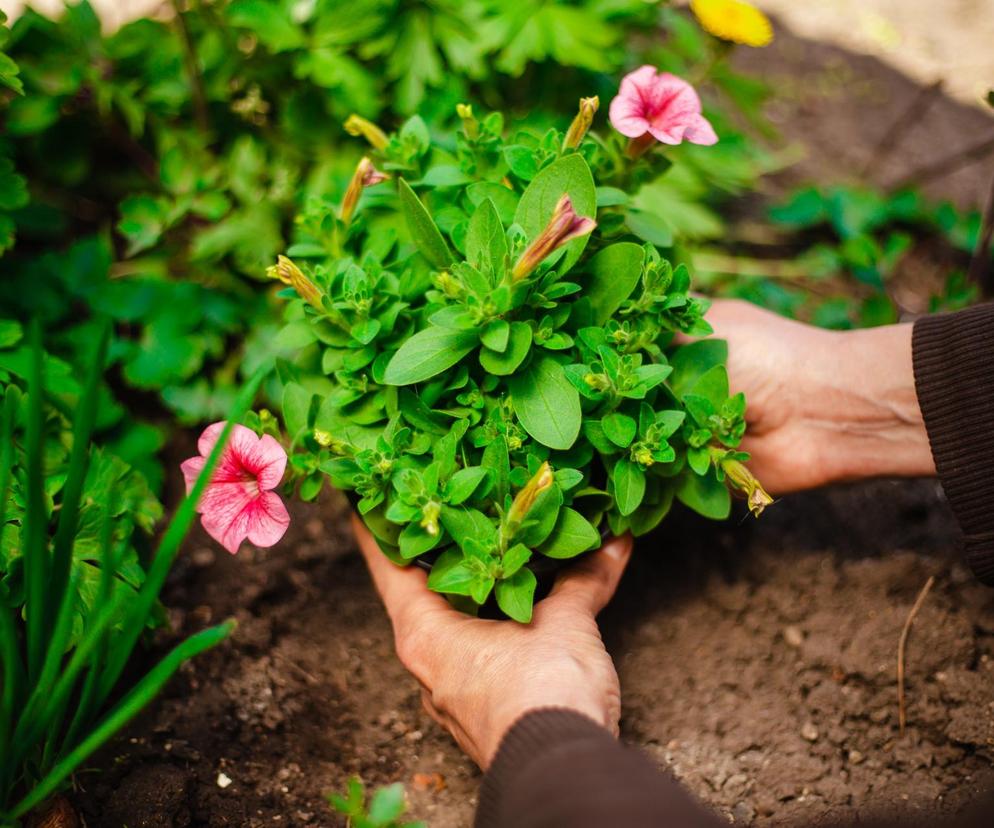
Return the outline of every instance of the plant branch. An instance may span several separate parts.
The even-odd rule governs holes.
[[[930,164],[917,168],[894,183],[888,189],[892,191],[901,189],[916,184],[923,184],[953,172],[982,158],[994,151],[994,136],[990,136],[982,141],[956,151]]]
[[[210,124],[209,113],[203,79],[199,66],[188,26],[178,0],[171,1],[175,14],[176,27],[183,47],[184,58],[192,89],[195,120],[200,131],[210,133]]]
[[[860,173],[862,178],[868,178],[878,167],[896,148],[905,136],[916,127],[942,91],[943,82],[941,79],[928,86],[920,88],[907,107],[894,121],[880,139]]]

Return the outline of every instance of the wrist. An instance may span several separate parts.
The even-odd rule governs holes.
[[[846,332],[824,332],[812,360],[814,364],[808,374],[813,383],[802,396],[803,416],[814,434],[815,454],[825,483],[885,476],[932,476],[936,471],[915,387],[911,342],[912,325],[904,324]]]

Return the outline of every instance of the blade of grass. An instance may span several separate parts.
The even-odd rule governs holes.
[[[13,618],[13,609],[7,598],[6,587],[0,582],[0,667],[2,671],[2,693],[0,697],[0,756],[9,756],[9,745],[13,722],[13,713],[20,695],[20,685],[24,667],[20,656],[17,630]],[[13,440],[14,417],[19,400],[13,385],[4,396],[2,410],[0,414],[0,535],[4,528],[14,449]],[[0,764],[0,804],[4,801],[9,782],[9,775],[14,770],[5,762]]]
[[[27,480],[25,528],[22,534],[26,592],[26,624],[28,651],[28,676],[33,681],[41,671],[47,634],[46,623],[47,616],[45,587],[49,580],[49,564],[46,538],[48,518],[44,497],[43,470],[43,419],[42,404],[44,393],[41,335],[40,324],[37,319],[31,324],[29,338],[31,353],[29,376],[26,432]]]
[[[226,424],[190,493],[179,506],[164,535],[137,597],[128,609],[123,626],[123,641],[116,642],[109,653],[97,697],[99,705],[105,701],[119,677],[144,627],[146,620],[178,553],[180,546],[196,516],[196,508],[203,492],[213,475],[234,424],[240,421],[256,396],[258,388],[270,369],[266,367],[259,369],[241,390],[228,416]]]
[[[89,467],[90,442],[96,418],[99,388],[109,339],[109,325],[104,323],[89,366],[85,383],[74,418],[73,439],[66,481],[63,488],[59,519],[53,543],[51,578],[49,583],[50,597],[49,611],[54,614],[61,601],[69,579],[73,547],[78,524],[79,508],[85,481]],[[49,623],[54,623],[54,617],[49,617]]]
[[[109,739],[157,695],[167,681],[184,662],[221,642],[233,629],[234,621],[226,623],[195,634],[175,648],[139,682],[85,739],[63,759],[10,811],[9,816],[15,819],[21,817],[55,791],[76,768]]]

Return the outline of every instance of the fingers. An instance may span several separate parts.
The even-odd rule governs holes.
[[[546,603],[551,606],[563,606],[584,611],[594,615],[600,612],[613,596],[630,558],[633,544],[632,536],[627,533],[621,537],[611,539],[597,551],[587,556],[559,577]]]
[[[393,564],[381,551],[375,539],[359,518],[353,514],[352,525],[360,548],[377,588],[391,617],[396,625],[401,617],[408,612],[415,617],[429,615],[440,609],[454,612],[441,595],[429,590],[426,583],[427,577],[424,571],[414,565],[406,568]]]

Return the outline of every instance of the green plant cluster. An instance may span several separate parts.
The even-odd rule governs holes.
[[[230,622],[199,632],[175,647],[135,683],[123,679],[129,658],[147,626],[158,621],[158,595],[195,513],[196,503],[219,458],[228,434],[223,434],[189,497],[181,504],[145,570],[136,555],[136,527],[147,530],[162,511],[141,476],[91,444],[108,336],[105,326],[83,382],[71,431],[66,430],[62,412],[48,404],[50,394],[40,329],[36,322],[29,338],[26,388],[15,382],[4,382],[0,411],[0,526],[3,538],[0,559],[0,825],[13,826],[65,784],[72,772],[151,700],[184,661],[222,641],[231,629]],[[245,388],[232,415],[240,418],[258,389],[258,380]]]
[[[300,237],[291,252],[310,261],[309,276],[286,258],[272,272],[288,283],[289,321],[280,336],[300,348],[295,362],[282,364],[284,419],[297,452],[291,459],[305,497],[315,497],[324,476],[355,495],[358,510],[386,553],[401,563],[425,556],[434,561],[428,586],[482,605],[493,591],[503,613],[522,622],[530,618],[536,581],[530,560],[570,558],[600,545],[601,531],[646,533],[660,523],[675,498],[709,518],[725,518],[730,508],[726,479],[752,496],[757,489],[741,465],[745,399],[729,393],[723,341],[676,344],[675,335],[707,336],[706,302],[691,295],[688,270],[671,262],[652,242],[657,235],[630,194],[669,171],[669,163],[656,154],[632,162],[620,135],[591,135],[573,147],[559,130],[505,132],[499,113],[479,119],[461,105],[462,128],[452,144],[433,141],[415,116],[371,157],[396,178],[396,187],[371,183],[355,216],[350,205],[313,204],[302,217]],[[576,222],[596,218],[597,228],[554,249],[542,245],[565,211]]]
[[[353,776],[348,782],[346,794],[331,794],[328,799],[334,810],[347,818],[350,828],[427,828],[424,822],[401,822],[406,806],[404,786],[399,782],[376,789],[371,796],[367,796],[366,788],[361,779]]]

